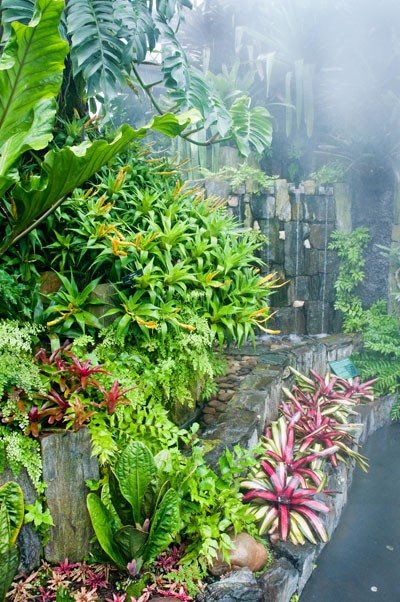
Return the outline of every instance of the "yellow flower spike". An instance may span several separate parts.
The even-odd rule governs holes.
[[[147,322],[137,316],[135,316],[135,318],[136,322],[140,325],[145,326],[150,329],[157,329],[158,327],[158,323],[153,320],[147,321]]]
[[[48,322],[46,324],[47,327],[50,327],[57,324],[66,319],[66,317],[70,315],[71,314],[64,314],[59,317],[58,318]]]
[[[124,243],[115,237],[114,238],[110,238],[112,245],[112,251],[115,256],[127,256],[127,254],[125,251],[121,250],[117,247]]]
[[[121,188],[126,178],[126,173],[128,169],[128,166],[124,166],[119,169],[119,170],[117,175],[113,186],[112,189],[113,192],[118,192]]]
[[[190,189],[186,191],[181,194],[181,199],[183,199],[187,197],[187,196],[194,195],[200,190],[200,186],[197,186],[197,187]],[[184,187],[183,185],[182,188]]]
[[[175,200],[182,190],[184,185],[182,182],[178,181],[177,181],[174,188],[173,195],[173,197]]]
[[[136,239],[134,243],[135,248],[138,249],[142,240],[142,235],[143,234],[139,233],[136,238]]]
[[[206,277],[206,283],[209,284],[214,277],[219,274],[219,271],[215,271],[217,272],[209,272]]]
[[[196,327],[195,327],[191,325],[182,323],[177,320],[175,320],[175,323],[181,327],[186,330],[192,331],[196,331],[197,330]]]
[[[161,232],[160,231],[156,231],[149,239],[150,240],[145,241],[142,247],[143,248],[149,244],[156,238],[160,235]]]
[[[92,187],[88,189],[85,193],[83,198],[86,199],[90,198],[95,191],[94,187]]]
[[[103,205],[106,199],[106,196],[104,195],[102,195],[98,202],[98,206],[100,209]]]
[[[210,286],[214,287],[215,288],[220,288],[225,286],[231,283],[233,281],[229,279],[230,280],[227,280],[222,283],[220,283],[210,282]]]

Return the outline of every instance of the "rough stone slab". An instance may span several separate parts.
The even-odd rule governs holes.
[[[286,180],[276,180],[275,184],[276,210],[276,216],[283,221],[289,221],[291,218],[291,205],[289,201],[289,189],[288,184]]]
[[[46,493],[47,503],[55,524],[51,529],[51,538],[45,548],[45,558],[50,562],[58,562],[67,558],[72,562],[81,561],[88,552],[93,532],[89,515],[86,506],[86,499],[88,490],[85,484],[85,479],[99,479],[99,469],[97,459],[91,457],[90,435],[86,428],[76,433],[68,432],[53,434],[42,440],[43,477],[47,485]]]
[[[204,591],[197,595],[196,600],[199,602],[264,602],[264,592],[259,586],[252,572],[248,569],[243,569],[232,573],[227,577],[220,581],[218,581],[207,586]]]
[[[297,591],[299,575],[298,572],[292,564],[285,558],[280,558],[275,564],[258,578],[258,582],[264,593],[263,602],[289,602],[294,593]]]

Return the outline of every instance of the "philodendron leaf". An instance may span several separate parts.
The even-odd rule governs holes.
[[[135,524],[142,524],[144,519],[148,517],[142,515],[142,508],[144,499],[150,488],[154,483],[157,476],[157,469],[152,455],[149,449],[141,442],[133,441],[125,449],[122,453],[115,469],[115,474],[118,480],[120,489],[122,494],[131,505]]]
[[[115,532],[115,541],[121,550],[128,562],[135,559],[139,559],[143,554],[149,533],[136,528],[131,525],[127,525]]]
[[[70,193],[73,189],[89,179],[93,174],[111,159],[135,137],[135,132],[130,126],[124,125],[111,144],[102,139],[94,142],[85,142],[75,147],[65,147],[59,151],[52,150],[47,153],[42,164],[42,174],[40,178],[32,178],[16,185],[13,190],[13,195],[15,203],[15,215],[16,222],[12,235],[12,239],[26,228],[60,199]]]
[[[9,526],[9,544],[10,546],[14,545],[23,523],[24,515],[24,497],[21,488],[17,483],[10,481],[0,487],[0,507],[4,506],[8,514]]]
[[[70,47],[61,37],[58,30],[60,15],[64,5],[63,0],[37,0],[35,15],[28,26],[17,22],[12,24],[13,31],[4,49],[0,62],[0,176],[4,176],[19,156],[28,149],[43,149],[52,137],[52,130],[56,107],[55,99],[61,85],[64,66],[64,59]],[[4,179],[0,183],[3,190],[7,183]]]
[[[0,602],[4,602],[6,595],[17,572],[19,563],[19,552],[17,547],[13,546],[2,553],[0,551]]]
[[[149,537],[144,556],[144,562],[150,562],[156,558],[171,542],[175,534],[178,532],[180,519],[179,510],[179,498],[177,492],[170,488],[165,494],[157,508],[151,523]]]
[[[247,157],[252,147],[260,154],[266,149],[270,147],[272,140],[272,133],[271,116],[267,109],[263,107],[258,107],[250,108],[250,99],[247,97],[241,97],[234,102],[230,110],[233,121],[233,135],[237,143],[240,153]]]
[[[97,538],[101,547],[108,556],[119,566],[126,569],[126,560],[119,546],[114,539],[115,532],[112,527],[115,522],[114,518],[98,496],[94,493],[89,493],[87,499],[87,505],[92,524]]]

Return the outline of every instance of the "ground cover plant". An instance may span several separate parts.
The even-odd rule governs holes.
[[[357,381],[352,383],[328,374],[325,379],[311,369],[309,378],[293,369],[296,381],[292,389],[283,388],[285,398],[280,405],[280,418],[267,429],[262,441],[262,451],[258,458],[259,466],[251,470],[247,478],[242,481],[242,488],[246,490],[243,501],[249,504],[249,511],[258,522],[260,535],[267,533],[272,541],[279,539],[301,545],[308,541],[316,544],[318,540],[327,541],[328,534],[320,514],[329,513],[329,495],[335,492],[326,488],[327,477],[326,468],[327,461],[336,469],[338,461],[347,462],[351,459],[355,459],[364,471],[368,468],[367,459],[356,450],[355,435],[361,425],[354,423],[354,407],[361,402],[369,401],[373,398],[372,381],[364,383]]]

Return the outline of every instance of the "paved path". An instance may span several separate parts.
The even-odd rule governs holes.
[[[370,466],[368,475],[356,468],[347,506],[344,508],[339,524],[330,541],[317,560],[317,567],[300,597],[300,602],[400,602],[400,424],[392,424],[376,431],[368,440],[362,452],[369,458]]]

